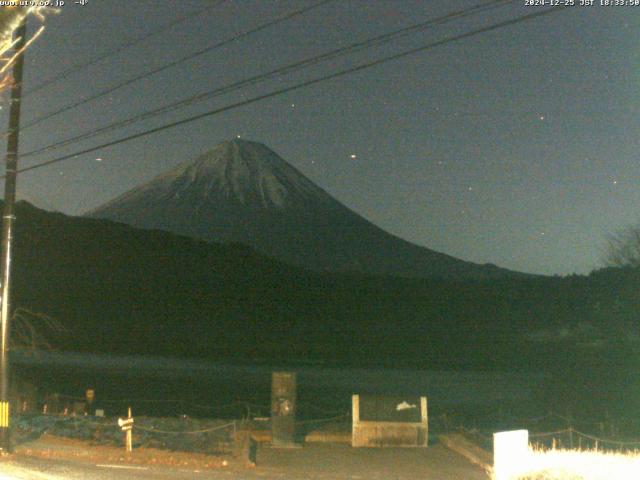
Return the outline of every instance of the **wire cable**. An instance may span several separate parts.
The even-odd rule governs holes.
[[[512,4],[513,0],[494,0],[490,2],[481,4],[407,27],[345,46],[304,60],[289,64],[262,74],[242,80],[199,94],[187,98],[107,125],[22,154],[20,158],[24,158],[63,147],[151,118],[164,114],[238,90],[245,87],[249,86],[312,66],[324,61],[360,51],[373,46],[378,46],[431,27],[500,7],[508,3]]]
[[[162,33],[171,28],[190,19],[207,12],[225,2],[227,0],[216,0],[210,5],[191,13],[185,15],[173,20],[142,36],[123,44],[115,49],[98,56],[84,63],[71,67],[57,75],[49,79],[44,81],[23,93],[23,98],[45,88],[54,83],[68,78],[77,72],[99,63],[108,58],[116,55],[143,42],[147,39]]]
[[[148,427],[144,427],[137,424],[134,425],[134,429],[148,432],[152,433],[163,434],[173,434],[177,435],[196,434],[208,433],[219,430],[227,429],[230,427],[236,428],[236,422],[234,421],[222,425],[205,429],[196,430],[192,431],[169,431],[152,428]]]
[[[120,144],[212,116],[234,109],[297,90],[361,71],[391,61],[396,60],[454,42],[506,27],[565,10],[569,7],[561,6],[536,12],[497,23],[461,34],[453,36],[415,48],[365,63],[343,70],[291,86],[272,91],[268,93],[234,103],[177,121],[111,141],[27,167],[17,170],[21,173],[41,168],[105,148]]]
[[[193,59],[229,44],[283,22],[329,3],[337,0],[322,0],[309,6],[288,13],[268,22],[262,24],[255,28],[246,31],[181,58],[131,78],[115,85],[102,90],[95,94],[62,107],[54,111],[39,117],[24,125],[21,129],[24,131],[49,119],[80,106],[108,95],[132,84],[174,67],[180,64]]]

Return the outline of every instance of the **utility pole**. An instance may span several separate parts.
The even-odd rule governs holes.
[[[1,285],[2,293],[0,311],[0,450],[5,453],[11,452],[11,448],[9,424],[9,371],[8,352],[10,327],[10,303],[9,303],[13,225],[15,219],[14,208],[16,193],[16,186],[19,133],[22,84],[23,78],[24,56],[23,50],[26,44],[26,16],[14,34],[19,38],[14,48],[14,52],[21,52],[13,67],[13,83],[11,91],[11,98],[7,144],[3,217],[2,228],[2,250],[0,259],[1,273]]]

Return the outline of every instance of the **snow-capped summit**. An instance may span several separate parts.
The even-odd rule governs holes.
[[[271,150],[259,143],[237,139],[222,143],[210,151],[202,155],[192,162],[186,162],[156,179],[164,186],[174,192],[177,198],[193,189],[199,192],[204,199],[221,196],[228,200],[253,208],[280,208],[326,194]]]
[[[143,228],[165,230],[210,241],[244,243],[265,254],[296,265],[320,271],[346,271],[419,277],[473,278],[504,276],[514,273],[489,265],[483,266],[464,261],[409,243],[382,230],[340,203],[263,144],[237,139],[220,144],[192,161],[181,164],[145,184],[135,188],[87,214],[92,217],[110,219]]]

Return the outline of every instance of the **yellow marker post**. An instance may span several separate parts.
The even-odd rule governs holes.
[[[3,401],[1,402],[0,403],[0,428],[8,428],[9,426],[9,402],[7,401]]]

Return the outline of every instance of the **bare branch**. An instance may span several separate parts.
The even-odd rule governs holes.
[[[636,226],[631,226],[617,233],[610,235],[607,240],[607,249],[604,258],[604,265],[618,267],[629,267],[636,268],[640,267],[640,225]]]
[[[39,350],[52,350],[56,342],[60,340],[62,336],[66,335],[68,331],[60,322],[45,314],[31,311],[24,308],[17,308],[13,315],[12,324],[11,347],[16,349],[27,350],[33,353]]]

